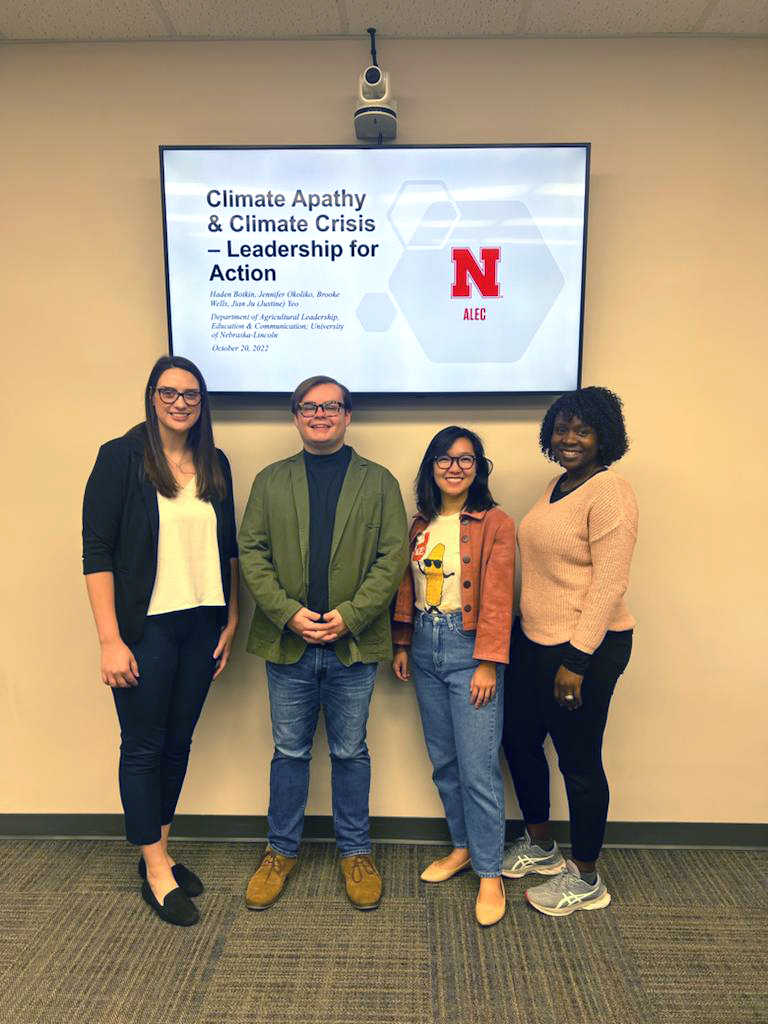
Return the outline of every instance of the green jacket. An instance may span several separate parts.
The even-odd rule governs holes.
[[[384,467],[360,457],[353,449],[336,510],[329,566],[329,604],[338,610],[350,632],[335,642],[334,650],[342,664],[371,663],[392,657],[389,606],[402,578],[408,559],[408,533],[405,512],[397,480]],[[255,477],[239,534],[240,570],[256,604],[246,649],[278,665],[298,662],[308,645],[285,626],[289,619],[306,603],[309,578],[309,498],[304,458],[302,452],[267,467]]]

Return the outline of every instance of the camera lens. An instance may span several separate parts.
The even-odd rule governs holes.
[[[368,85],[373,86],[378,85],[382,77],[380,69],[375,66],[369,66],[365,72],[365,80]]]

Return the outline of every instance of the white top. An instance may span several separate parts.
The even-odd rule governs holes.
[[[448,516],[439,516],[432,520],[416,538],[411,560],[411,568],[414,580],[415,604],[419,610],[428,612],[437,610],[443,614],[461,609],[460,516],[459,512]]]
[[[216,515],[212,503],[197,498],[195,477],[170,500],[158,493],[159,528],[156,576],[147,614],[151,616],[202,606],[225,606],[217,537]]]

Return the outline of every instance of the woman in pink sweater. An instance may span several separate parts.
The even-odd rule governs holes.
[[[515,625],[510,666],[507,672],[503,745],[526,826],[525,834],[506,850],[502,875],[516,879],[530,872],[555,876],[525,893],[528,903],[541,912],[556,917],[606,907],[612,898],[596,869],[607,817],[609,790],[602,763],[602,739],[614,687],[630,659],[634,619],[623,600],[637,533],[638,512],[633,491],[625,479],[607,468],[626,453],[628,445],[620,398],[606,388],[588,387],[561,396],[547,411],[539,431],[542,453],[563,468],[519,525],[522,576],[520,619]],[[572,859],[565,862],[549,830],[549,773],[542,743],[551,735],[565,783],[570,808]]]

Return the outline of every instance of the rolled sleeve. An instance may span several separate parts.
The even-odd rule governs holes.
[[[83,571],[85,575],[106,571],[114,571],[114,552],[117,544],[124,505],[124,471],[126,454],[111,441],[100,448],[97,458],[86,485],[83,503],[82,528],[83,554]]]

